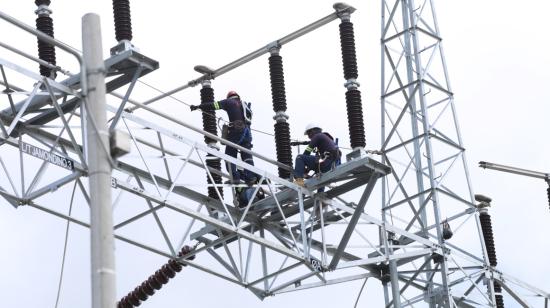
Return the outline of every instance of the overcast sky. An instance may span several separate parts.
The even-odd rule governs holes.
[[[541,180],[477,168],[477,162],[482,160],[550,173],[548,133],[550,62],[547,14],[550,5],[543,1],[481,1],[465,0],[461,1],[435,1],[458,116],[475,193],[481,193],[493,197],[492,218],[500,270],[550,292],[550,266],[547,261],[550,254],[549,227],[550,213],[546,192],[547,184]],[[160,69],[142,79],[146,82],[166,92],[198,76],[193,70],[193,65],[202,64],[217,68],[332,12],[332,2],[322,0],[300,1],[135,1],[131,3],[134,38],[133,42],[143,54],[160,62]],[[0,256],[0,288],[3,294],[1,307],[54,307],[62,253],[65,225],[63,221],[31,208],[15,208],[0,199],[0,241],[3,247]],[[337,21],[282,48],[292,137],[299,138],[304,126],[313,119],[340,138],[343,146],[348,146],[345,104]],[[262,307],[335,306],[352,307],[360,287],[360,282],[281,295],[260,301],[248,291],[194,269],[186,269],[145,303],[142,307]],[[354,24],[368,149],[379,149],[380,142],[380,1],[364,1],[348,2],[358,9],[351,17]],[[252,101],[257,114],[254,128],[271,133],[273,129],[267,55],[213,81],[217,100],[229,90],[235,89],[247,100]],[[81,50],[80,18],[87,12],[99,13],[102,23],[104,55],[115,45],[111,1],[52,0],[55,37]],[[88,230],[72,225],[68,247],[66,273],[59,307],[88,307],[90,295]],[[123,296],[165,262],[164,258],[117,242],[118,295]],[[1,41],[19,48],[33,55],[37,53],[35,40],[0,21]],[[0,0],[2,11],[34,26],[34,1],[16,1]],[[371,307],[383,301],[379,281],[368,281],[360,306]],[[255,134],[255,149],[267,155],[273,155],[272,137]],[[200,127],[200,117],[182,106],[176,113],[182,119]],[[175,95],[186,103],[199,103],[199,89],[195,88]],[[144,101],[159,94],[141,85],[131,98]],[[77,73],[74,60],[58,52],[58,63]],[[64,213],[68,207],[68,200],[52,199]],[[0,58],[11,59],[12,53],[0,48]],[[0,102],[2,110],[8,105],[5,99]],[[4,160],[7,155],[3,146],[0,153]],[[36,64],[27,68],[37,71]],[[380,204],[369,204],[375,210]]]

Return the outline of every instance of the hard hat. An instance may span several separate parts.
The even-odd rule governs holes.
[[[240,97],[236,91],[231,90],[232,91],[230,91],[227,93],[227,97],[226,98],[234,97],[235,96],[239,98],[240,98]]]
[[[322,130],[320,126],[315,123],[309,123],[305,128],[304,135],[307,135],[308,131],[312,130],[312,129],[316,128],[320,130]]]

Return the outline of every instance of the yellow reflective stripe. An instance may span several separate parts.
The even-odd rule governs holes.
[[[214,102],[214,107],[216,110],[220,109],[220,105],[219,102]]]
[[[305,151],[312,152],[313,150],[314,149],[309,146],[307,146],[305,150]]]

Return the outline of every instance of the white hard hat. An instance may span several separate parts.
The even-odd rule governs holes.
[[[307,135],[307,132],[312,129],[316,128],[320,130],[322,130],[320,126],[321,125],[319,125],[315,123],[309,123],[305,128],[304,135]]]

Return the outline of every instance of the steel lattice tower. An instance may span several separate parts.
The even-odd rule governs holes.
[[[462,291],[457,285],[473,272],[478,271],[472,278],[475,282],[474,287],[484,276],[484,267],[488,266],[487,255],[471,185],[451,87],[433,1],[398,0],[394,1],[383,0],[381,39],[382,69],[381,77],[382,143],[383,161],[392,167],[392,173],[383,184],[383,217],[385,221],[415,232],[422,237],[433,239],[442,250],[429,256],[424,256],[413,269],[392,261],[389,267],[394,304],[409,303],[424,299],[433,307],[440,306],[451,307],[471,295],[471,285]],[[404,290],[415,283],[421,285],[425,291],[411,299],[403,298]],[[409,245],[404,239],[391,236],[387,241],[390,252],[404,247],[391,245]],[[495,296],[491,279],[488,295],[478,294],[485,304],[492,305]],[[453,238],[445,241],[445,223],[463,228],[455,230]],[[477,265],[467,266],[453,254],[467,253]],[[473,242],[465,242],[460,232],[470,233]],[[460,226],[461,221],[468,222]],[[403,220],[397,221],[396,216]]]
[[[201,101],[212,101],[215,84],[223,74],[270,53],[270,66],[276,69],[272,83],[277,94],[276,122],[287,125],[282,59],[285,44],[341,18],[347,57],[355,59],[353,28],[350,22],[354,7],[337,3],[330,14],[215,70],[202,65],[194,67],[200,76],[175,89],[141,102],[133,96],[135,88],[144,87],[139,78],[156,70],[160,63],[138,52],[131,44],[129,1],[113,1],[115,7],[124,9],[117,25],[117,43],[100,68],[83,64],[81,52],[0,12],[0,19],[77,59],[81,73],[71,74],[50,60],[38,59],[10,45],[8,49],[29,61],[23,65],[0,57],[5,98],[0,103],[0,196],[12,206],[34,208],[78,226],[93,229],[90,208],[94,198],[112,215],[113,225],[102,226],[117,241],[166,259],[156,272],[122,291],[126,296],[118,298],[120,307],[139,306],[185,267],[191,267],[245,288],[260,299],[279,294],[359,280],[375,279],[382,282],[387,308],[427,303],[431,307],[498,306],[501,286],[520,304],[527,304],[509,285],[519,286],[548,302],[550,295],[496,270],[496,259],[491,262],[492,232],[483,222],[489,221],[484,202],[477,204],[474,199],[432,1],[382,1],[382,83],[381,90],[382,130],[381,163],[364,151],[363,126],[357,115],[361,108],[357,70],[344,75],[351,103],[348,111],[355,119],[349,129],[356,132],[354,149],[340,166],[307,181],[304,189],[286,178],[293,168],[257,152],[248,150],[263,167],[252,166],[219,150],[227,144],[238,147],[217,136],[214,119],[204,114],[203,130],[166,111],[179,106],[171,95],[202,84]],[[221,166],[229,162],[260,175],[259,183],[252,185],[253,196],[245,207],[235,202],[236,189],[248,186],[223,183],[231,177]],[[93,149],[103,157],[103,186],[110,180],[113,200],[86,188],[95,174],[89,150],[93,134],[112,137],[109,148],[103,140]],[[106,105],[92,110],[91,79],[106,88]],[[378,182],[382,189],[382,211],[376,206],[366,206]],[[51,71],[41,76],[31,70],[37,63]],[[98,127],[99,114],[106,115],[110,126]],[[92,30],[83,40],[99,35],[100,30]],[[111,303],[115,287],[106,289]],[[119,145],[125,141],[132,144],[131,150]],[[101,251],[112,253],[109,242]],[[265,199],[254,198],[263,189]],[[68,212],[58,206],[66,200]],[[288,144],[285,131],[281,143]],[[130,155],[116,153],[126,149]],[[48,12],[43,3],[40,12]]]

